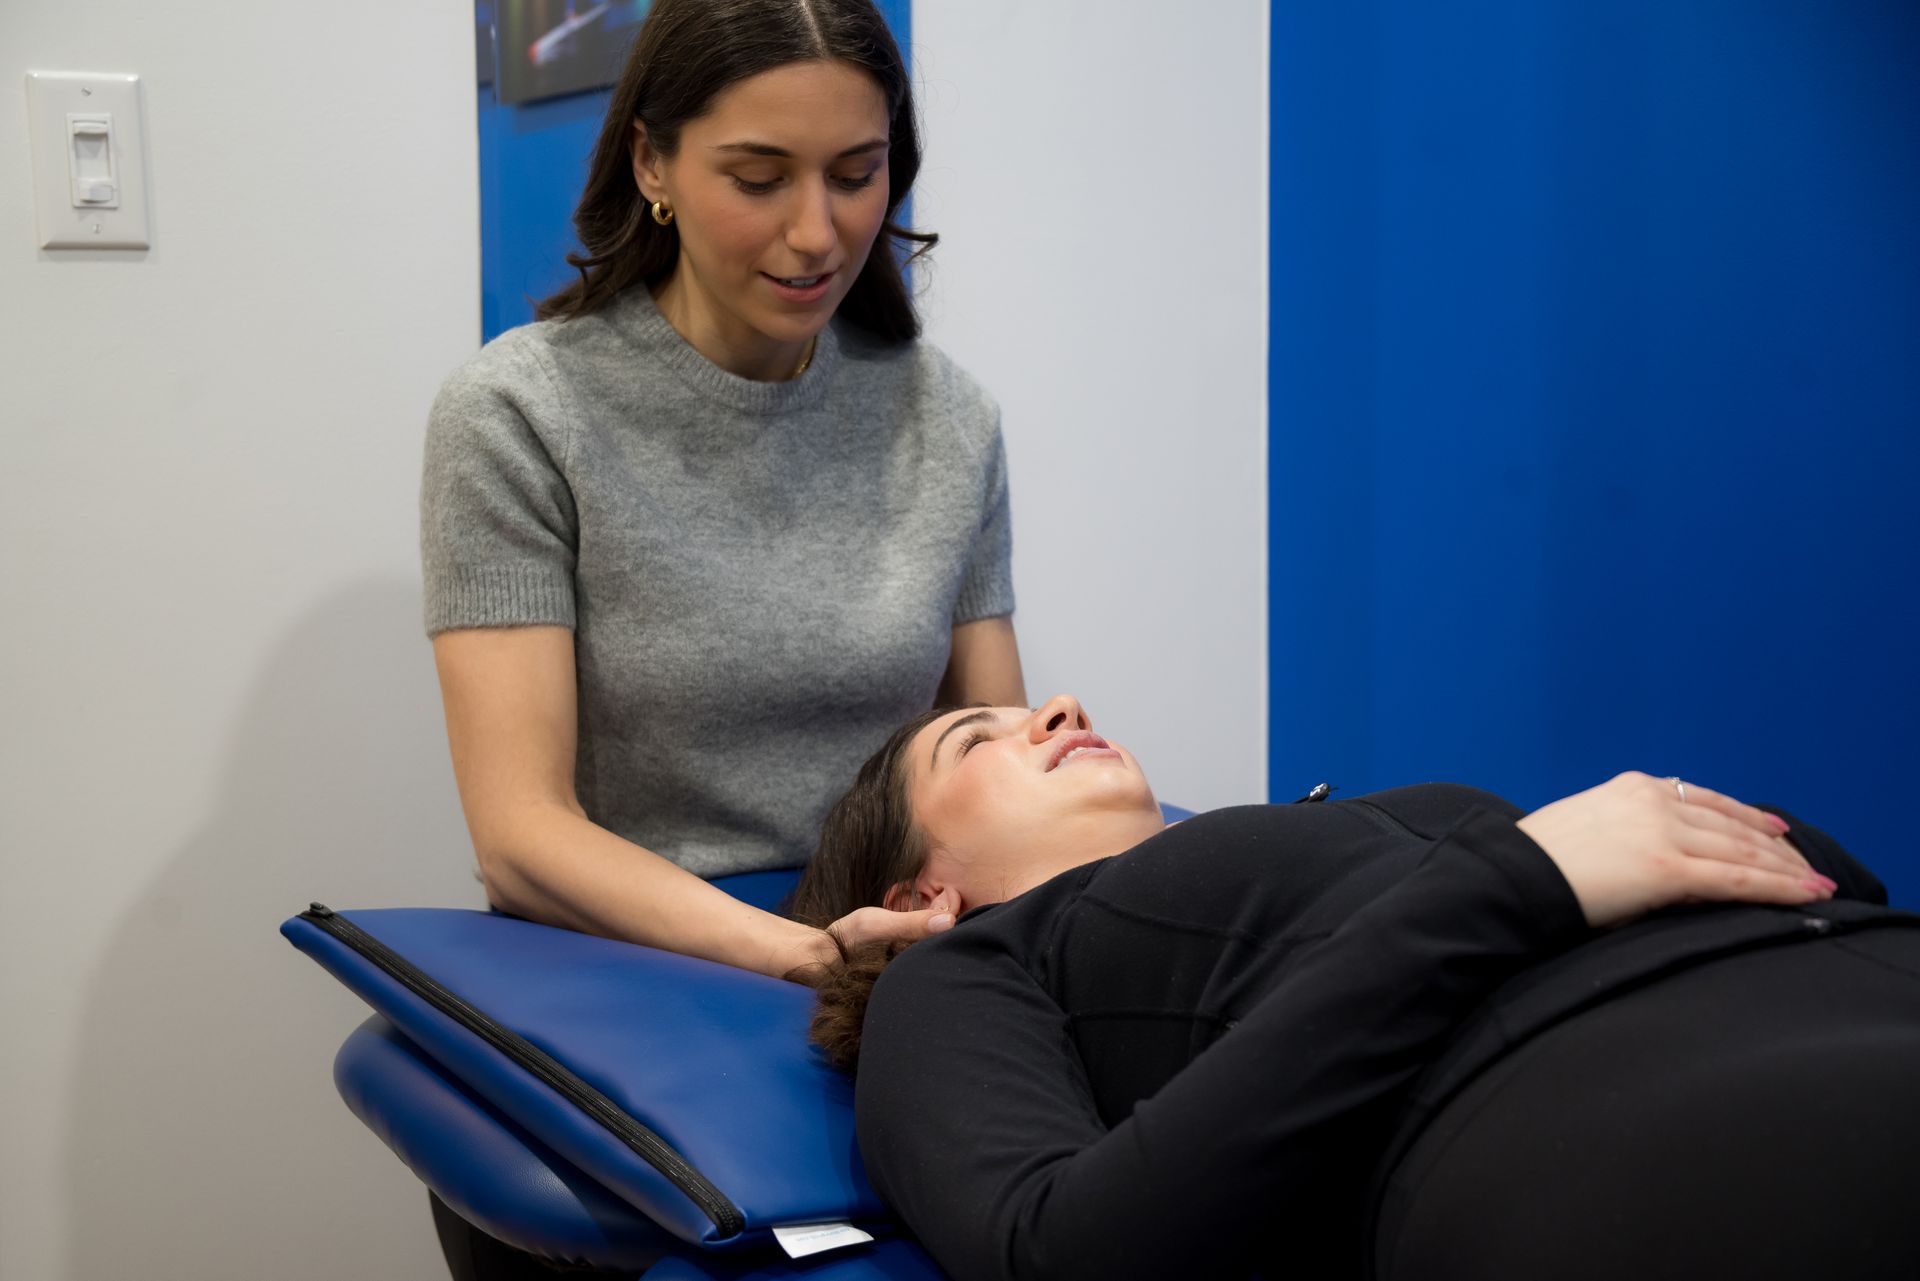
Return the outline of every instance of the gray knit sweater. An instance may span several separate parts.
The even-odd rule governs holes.
[[[574,628],[579,700],[577,796],[591,819],[705,877],[805,862],[826,809],[893,727],[930,705],[948,658],[952,625],[1012,612],[1007,478],[995,404],[928,342],[886,345],[837,320],[823,332],[806,373],[786,383],[753,382],[724,371],[693,350],[637,287],[600,313],[572,321],[535,323],[500,336],[447,379],[429,419],[421,500],[426,631],[552,623]]]

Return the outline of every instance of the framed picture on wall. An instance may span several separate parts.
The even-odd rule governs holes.
[[[494,80],[498,100],[509,105],[608,87],[616,81],[625,56],[648,9],[650,0],[490,0],[475,7],[482,26],[492,25],[496,62]]]

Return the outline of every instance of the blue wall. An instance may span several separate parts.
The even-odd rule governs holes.
[[[1619,0],[1607,5],[1488,0],[1445,6],[1356,0],[1275,7],[1272,26],[1270,446],[1271,795],[1288,800],[1324,779],[1349,792],[1438,777],[1477,783],[1534,806],[1632,766],[1784,805],[1827,828],[1882,871],[1897,901],[1920,906],[1920,854],[1911,835],[1920,712],[1915,594],[1920,585],[1920,445],[1920,75],[1920,9],[1907,0]]]
[[[484,340],[533,319],[533,303],[577,277],[565,263],[565,254],[579,248],[570,220],[586,176],[588,163],[611,93],[604,90],[516,106],[497,103],[492,83],[478,87],[478,124],[481,186],[482,328]],[[910,0],[881,0],[877,5],[910,61]],[[484,0],[476,7],[482,23],[491,20],[491,0]]]
[[[570,222],[609,97],[605,90],[517,106],[494,102],[492,86],[480,87],[478,117],[481,163],[482,330],[487,341],[506,329],[532,320],[534,303],[576,277],[564,256],[580,247]]]

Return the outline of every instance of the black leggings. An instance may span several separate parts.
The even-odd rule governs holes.
[[[1920,1274],[1920,927],[1891,926],[1716,959],[1632,991],[1554,1027],[1500,1060],[1443,1108],[1395,1170],[1375,1238],[1378,1281],[1484,1281],[1489,1278],[1661,1279],[1912,1278]]]

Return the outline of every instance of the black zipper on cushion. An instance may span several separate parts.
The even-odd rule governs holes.
[[[438,1010],[460,1023],[589,1115],[666,1178],[707,1215],[723,1238],[736,1235],[744,1228],[744,1215],[729,1199],[657,1135],[542,1050],[454,994],[362,928],[316,902],[300,916],[355,951]]]

